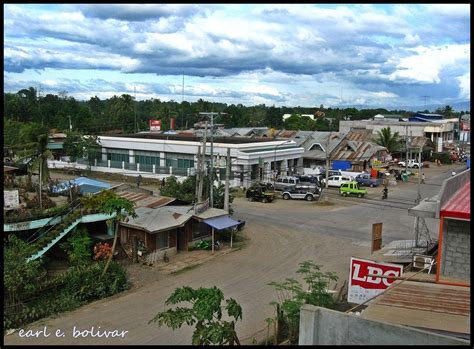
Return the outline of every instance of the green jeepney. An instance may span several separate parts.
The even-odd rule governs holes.
[[[357,196],[358,197],[363,197],[367,194],[367,190],[365,189],[361,189],[356,181],[352,181],[350,182],[342,183],[339,189],[340,195],[344,196],[353,195]]]

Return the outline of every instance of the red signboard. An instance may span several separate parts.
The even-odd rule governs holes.
[[[160,131],[161,129],[161,120],[149,120],[150,131]]]
[[[377,263],[373,261],[351,257],[351,262],[348,297],[348,302],[355,303],[362,303],[378,294],[390,286],[395,280],[386,277],[393,276],[398,277],[402,275],[403,270],[403,266],[401,265],[385,263]]]

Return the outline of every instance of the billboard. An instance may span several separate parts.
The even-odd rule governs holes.
[[[377,295],[389,287],[395,280],[386,278],[388,276],[394,276],[398,277],[402,275],[403,269],[402,265],[386,263],[380,263],[351,256],[348,295],[348,302],[360,304]]]
[[[149,120],[150,131],[160,131],[161,129],[161,120]]]

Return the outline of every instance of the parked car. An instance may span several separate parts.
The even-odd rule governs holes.
[[[398,162],[398,166],[402,167],[417,168],[423,167],[423,163],[420,164],[420,163],[413,159],[409,159],[408,162],[408,166],[405,161],[400,161]]]
[[[297,185],[289,190],[283,191],[282,198],[286,200],[293,199],[304,199],[310,201],[319,200],[321,192],[319,187],[304,185]]]
[[[350,177],[338,175],[339,176],[332,176],[327,179],[328,185],[328,186],[333,187],[339,187],[344,183],[352,181]],[[326,179],[324,179],[322,180],[324,187],[326,184]]]
[[[264,203],[271,202],[273,201],[275,197],[275,193],[274,192],[269,190],[266,184],[261,183],[257,183],[248,188],[246,192],[246,198],[250,201],[259,201]]]
[[[355,181],[361,186],[377,187],[383,183],[383,179],[379,178],[373,178],[369,175],[371,174],[362,174],[355,177]]]
[[[300,182],[299,178],[298,177],[288,176],[284,176],[277,178],[277,179],[274,186],[275,190],[282,191],[288,188],[294,187],[294,186]]]
[[[356,181],[350,181],[352,182],[342,183],[339,189],[340,195],[345,196],[354,195],[360,198],[365,196],[367,194],[367,190],[365,189],[361,189]]]

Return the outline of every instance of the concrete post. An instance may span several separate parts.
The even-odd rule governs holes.
[[[172,166],[169,166],[169,174],[171,175],[173,171],[173,170]]]
[[[122,161],[122,170],[126,169],[125,168],[124,161]]]
[[[94,166],[97,167],[97,159],[94,159]]]
[[[152,172],[155,173],[156,171],[156,164],[152,164]]]
[[[140,163],[137,163],[137,172],[141,171],[140,170]]]
[[[107,160],[108,168],[112,167],[111,166],[110,164],[111,160]]]

